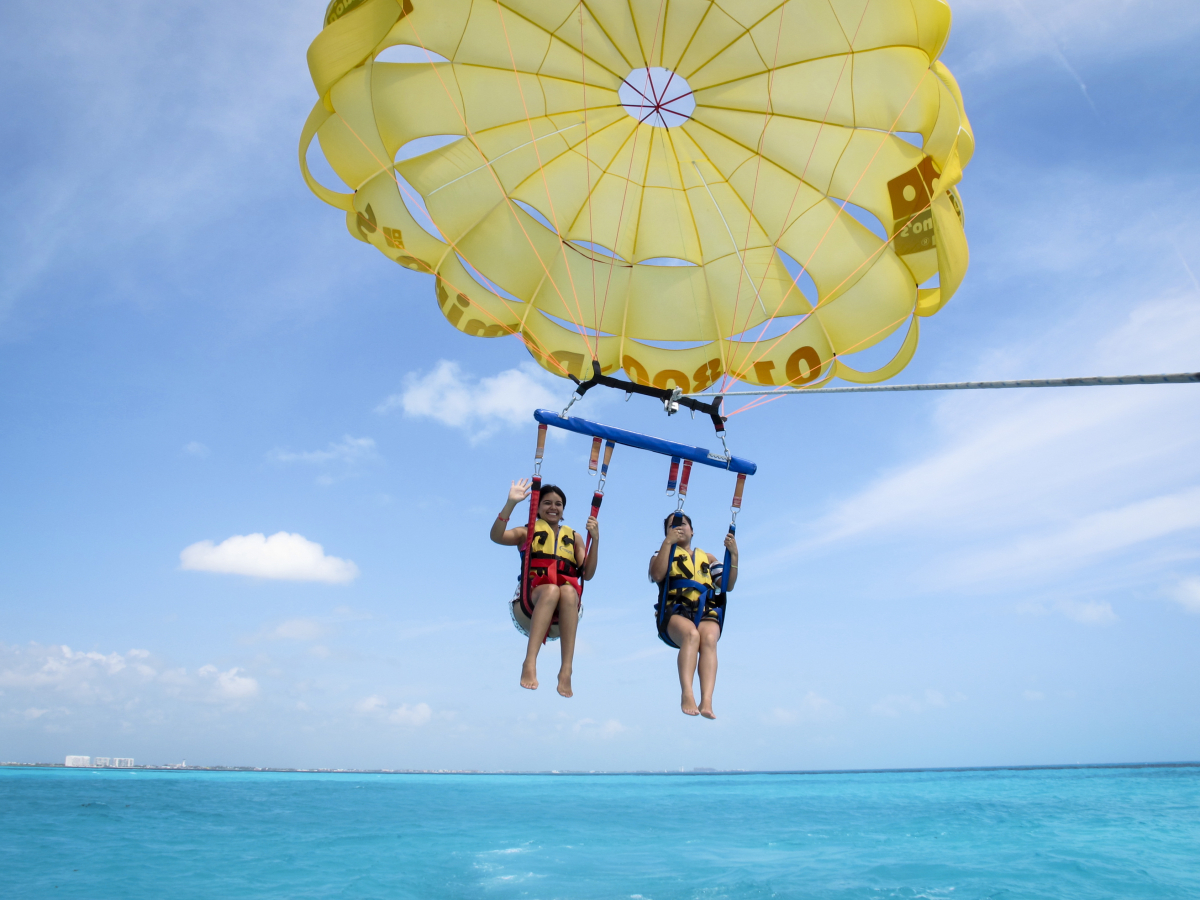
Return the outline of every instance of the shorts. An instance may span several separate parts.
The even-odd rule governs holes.
[[[668,630],[670,618],[676,614],[694,622],[697,608],[697,601],[690,601],[682,599],[674,599],[668,602],[668,611],[665,616],[659,617],[660,604],[655,603],[655,612],[656,626],[660,640],[675,649],[679,649],[670,637]],[[723,633],[723,623],[725,608],[724,603],[710,600],[705,605],[705,609],[700,621],[712,621],[718,624],[719,631]]]

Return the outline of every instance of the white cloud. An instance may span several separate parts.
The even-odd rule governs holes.
[[[207,446],[197,441],[191,441],[183,447],[183,451],[187,454],[201,458],[205,458],[209,456],[211,452]]]
[[[261,533],[233,536],[216,545],[210,540],[200,541],[185,548],[180,555],[182,569],[187,570],[235,574],[267,579],[344,583],[354,580],[360,572],[352,561],[325,555],[322,545],[308,540],[301,535],[281,531],[268,538]]]
[[[1049,581],[1125,554],[1132,565],[1152,565],[1150,557],[1172,539],[1183,540],[1200,528],[1200,433],[1193,412],[1200,390],[1195,384],[1134,387],[1084,388],[947,394],[935,402],[922,451],[835,504],[802,539],[774,555],[776,565],[793,565],[796,554],[833,551],[838,545],[861,547],[868,537],[888,545],[918,539],[922,550],[911,558],[925,587],[940,589],[987,589]],[[1197,369],[1195,347],[1200,345],[1200,306],[1193,297],[1170,296],[1125,308],[1107,334],[1099,330],[1106,317],[1098,310],[1087,323],[1093,337],[1080,340],[1080,321],[1065,322],[1037,339],[984,360],[967,378],[1184,371]],[[1057,611],[1077,621],[1100,624],[1116,620],[1110,605],[1061,603]],[[1039,361],[1056,355],[1056,372],[1043,369]]]
[[[1168,595],[1189,613],[1200,614],[1200,578],[1189,578],[1179,583]]]
[[[764,718],[769,724],[790,725],[802,722],[825,721],[839,717],[843,714],[843,710],[831,701],[810,690],[802,699],[797,709],[791,709],[779,707],[773,709]]]
[[[347,435],[339,442],[331,443],[326,450],[299,452],[295,452],[278,449],[270,451],[267,455],[270,460],[281,463],[302,463],[318,465],[337,463],[352,466],[379,459],[375,441],[369,437],[357,438]]]
[[[205,665],[198,670],[198,674],[201,678],[212,679],[214,686],[214,694],[218,699],[241,700],[256,696],[259,691],[259,685],[256,679],[238,674],[244,670],[237,667],[221,672],[213,665]]]
[[[65,645],[41,645],[33,643],[18,648],[0,644],[0,687],[6,696],[24,701],[27,708],[18,715],[27,722],[74,716],[90,709],[110,722],[114,716],[122,719],[139,711],[148,716],[160,716],[162,705],[231,703],[236,705],[259,694],[259,682],[236,666],[223,671],[212,665],[203,666],[190,676],[186,669],[169,667],[145,650],[121,652],[76,651]]]
[[[1025,690],[1022,695],[1025,700],[1031,702],[1039,702],[1044,700],[1044,695],[1042,692],[1033,690]]]
[[[411,705],[405,704],[389,709],[389,702],[382,695],[371,695],[354,703],[354,709],[358,714],[372,716],[394,724],[418,727],[426,724],[432,719],[432,708],[424,702]]]
[[[310,619],[294,619],[283,622],[272,631],[269,636],[274,639],[305,641],[315,640],[323,634],[325,629],[320,623]]]
[[[573,727],[573,733],[604,739],[611,739],[628,730],[618,719],[608,719],[602,723],[589,718],[584,718],[577,721]]]
[[[363,714],[373,713],[386,707],[387,703],[386,699],[378,695],[372,695],[357,702],[354,707],[356,712]]]
[[[411,706],[404,704],[391,711],[387,718],[392,723],[414,726],[422,726],[429,722],[432,714],[431,709],[427,704],[422,702]]]
[[[1056,609],[1065,616],[1081,624],[1090,625],[1108,625],[1116,622],[1118,618],[1110,603],[1106,601],[1090,601],[1060,600],[1055,605]]]
[[[406,377],[404,390],[385,399],[375,410],[382,414],[401,408],[409,416],[431,418],[447,426],[461,429],[471,434],[473,440],[479,440],[503,426],[519,426],[529,424],[534,409],[561,407],[568,392],[569,383],[555,378],[530,361],[490,377],[477,378],[464,374],[458,362],[442,360],[428,374],[411,373]]]

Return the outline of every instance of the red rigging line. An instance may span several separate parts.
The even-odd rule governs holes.
[[[586,345],[587,341],[580,323],[573,320],[567,307],[566,299],[553,277],[517,214],[515,205],[505,190],[489,159],[480,146],[473,132],[467,124],[435,63],[430,56],[430,65],[433,70],[464,128],[464,134],[469,140],[485,161],[487,169],[500,190],[522,233],[542,268],[548,280],[558,294],[568,318],[575,325]],[[409,26],[422,49],[429,53],[414,25],[410,22]]]
[[[555,231],[561,239],[564,231],[559,224],[556,210],[547,179],[545,169],[541,159],[541,154],[536,142],[536,136],[509,35],[500,0],[496,0],[497,9],[513,69],[514,75],[531,138],[534,139],[532,144],[550,209]],[[581,324],[585,319],[580,303],[571,268],[568,262],[566,269],[576,310],[579,315],[579,320],[576,324],[592,359],[597,358],[599,349],[599,333],[596,337],[596,349],[593,351]]]
[[[837,213],[810,254],[807,261],[803,265],[803,270],[807,270],[808,265],[812,260],[830,233],[837,220],[842,214],[864,178],[877,157],[882,150],[888,137],[893,134],[896,126],[928,76],[927,69],[896,117],[888,131],[883,136],[878,146],[849,193],[849,197],[843,201]],[[819,303],[798,322],[777,338],[754,359],[749,363],[752,366],[773,350],[785,337],[801,325],[819,309],[826,307],[840,298],[834,296],[834,299],[823,305]],[[882,243],[873,251],[829,293],[835,293],[869,263],[874,263],[875,257],[882,254],[895,238],[894,233],[887,241]],[[784,295],[771,318],[775,317],[792,291],[796,286],[796,281],[792,278],[792,284]],[[932,197],[930,201],[924,209],[932,208]],[[750,347],[757,347],[757,341],[750,343]],[[766,323],[760,333],[760,339],[766,328]],[[747,351],[747,358],[754,351]]]
[[[778,247],[778,241],[782,238],[783,230],[787,228],[787,223],[790,218],[796,200],[802,187],[813,158],[822,133],[826,125],[841,82],[845,74],[846,69],[855,51],[853,48],[866,17],[870,4],[870,0],[864,6],[864,7],[855,31],[848,44],[849,49],[849,53],[843,55],[843,62],[833,89],[830,95],[830,99],[818,129],[817,135],[814,139],[812,147],[803,169],[798,180],[796,190],[789,205],[788,212],[784,218],[781,227],[781,231],[774,242],[774,246]],[[826,230],[821,239],[813,250],[808,259],[802,266],[801,272],[807,271],[809,265],[824,242],[837,220],[845,209],[845,201],[842,206],[835,215]],[[792,281],[791,285],[778,304],[774,313],[764,323],[763,328],[760,332],[760,341],[770,321],[776,317],[793,290],[796,288],[796,280],[799,276],[798,274]],[[761,360],[763,356],[776,346],[780,340],[797,327],[807,320],[807,315],[772,344],[764,353],[759,355],[755,362]],[[750,312],[748,311],[746,317],[744,326],[734,333],[742,333],[749,328],[749,324]],[[767,273],[764,272],[763,279],[760,281],[755,293],[758,294],[767,277]],[[901,115],[915,96],[917,91],[915,91],[901,111]],[[735,372],[743,369],[746,367],[736,364],[730,367]],[[753,351],[748,347],[742,361],[745,361]],[[782,34],[782,7],[779,33]],[[735,298],[735,328],[736,326],[736,309],[738,298]],[[759,161],[761,166],[761,137],[760,139]],[[874,156],[864,171],[864,177],[866,171],[874,160]],[[851,192],[851,197],[858,186],[856,182],[855,188]],[[752,348],[758,341],[749,343]],[[741,276],[739,273],[739,295],[740,293],[740,280]],[[764,122],[764,133],[765,135],[766,122]],[[860,176],[859,182],[860,184],[862,179]],[[756,183],[757,181],[757,171],[756,173]],[[900,120],[898,116],[896,121]]]
[[[526,347],[536,356],[546,358],[565,375],[569,375],[567,368],[560,363],[549,350],[536,348],[530,341],[530,337],[539,344],[535,336],[526,337],[524,330],[515,330],[509,325],[501,321],[471,298],[460,291],[458,287],[441,275],[434,275],[454,290],[461,297],[508,332],[519,336]],[[382,162],[369,145],[340,113],[335,113],[340,121],[376,161],[382,164],[379,171],[388,171],[401,195],[409,196],[407,192],[397,176],[393,166]],[[452,250],[464,259],[467,259],[454,241],[442,234],[442,239],[450,246]],[[498,299],[517,319],[522,320],[511,307],[506,299],[497,294]]]
[[[618,215],[612,247],[614,254],[617,252],[632,173],[633,163],[635,159],[641,128],[635,128],[633,134],[633,143],[623,189],[621,205]],[[609,264],[604,293],[600,309],[600,318],[595,325],[599,331],[607,305],[615,264]],[[650,56],[652,61],[657,42],[666,0],[660,0],[660,6],[651,43]],[[625,329],[623,323],[621,338],[623,350],[625,335]],[[589,204],[592,197],[589,192]]]

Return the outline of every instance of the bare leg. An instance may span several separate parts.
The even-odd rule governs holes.
[[[537,690],[536,662],[538,653],[547,634],[556,608],[558,604],[559,585],[539,585],[532,593],[534,608],[530,629],[526,656],[522,669],[520,686],[532,690]]]
[[[571,585],[562,585],[559,589],[558,611],[559,617],[561,653],[562,660],[558,682],[558,693],[565,697],[573,697],[571,680],[573,667],[573,660],[578,622],[579,600],[578,595]]]
[[[693,683],[700,644],[700,636],[693,622],[681,616],[673,615],[668,622],[668,633],[676,645],[680,648],[677,661],[679,678],[681,687],[681,708],[684,714],[696,717],[699,713],[693,690]]]
[[[714,720],[716,717],[712,710],[712,701],[718,664],[717,653],[717,645],[720,635],[720,629],[715,621],[701,621],[699,628],[699,675],[701,691],[701,699],[699,709],[700,716]]]

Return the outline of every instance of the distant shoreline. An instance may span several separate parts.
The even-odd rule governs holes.
[[[116,772],[155,771],[308,774],[389,775],[572,776],[801,776],[846,775],[1046,771],[1065,770],[1087,770],[1200,768],[1200,761],[1157,762],[946,767],[808,770],[724,770],[701,768],[690,770],[628,770],[614,771],[592,770],[500,770],[292,768],[216,766],[142,765],[127,767],[66,766],[62,763],[36,763],[0,762],[0,768],[25,768],[87,770],[99,770]]]

